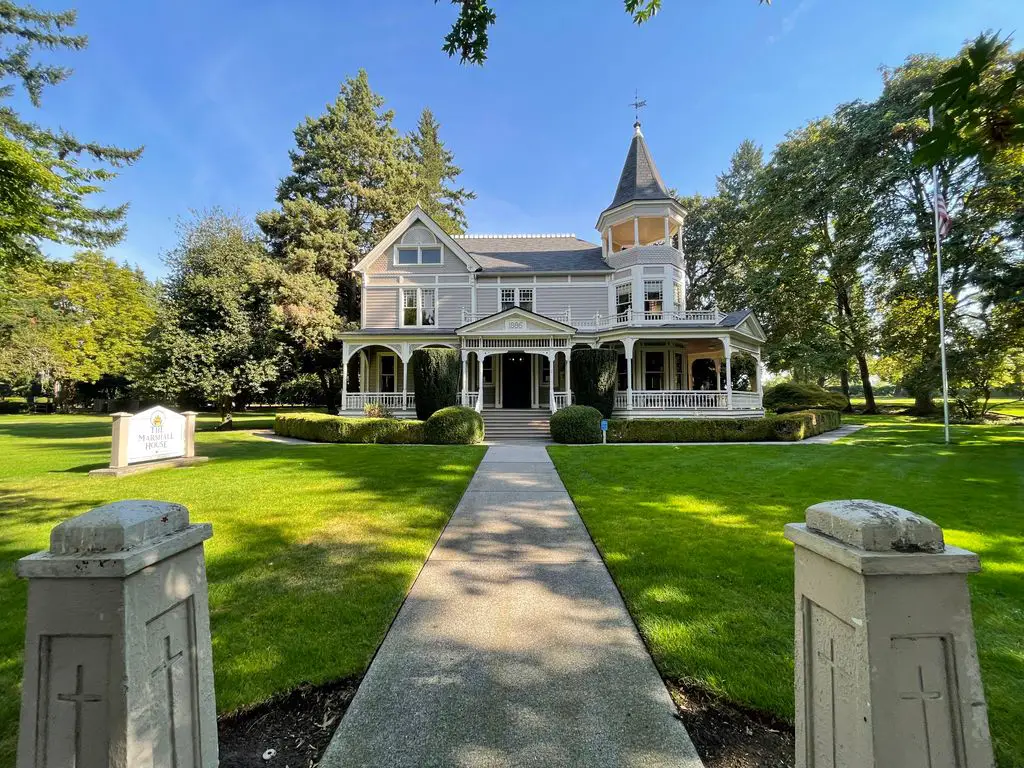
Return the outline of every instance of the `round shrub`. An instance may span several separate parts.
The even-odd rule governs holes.
[[[427,348],[414,350],[410,362],[412,370],[415,393],[415,406],[417,419],[425,420],[438,410],[458,404],[461,361],[459,351],[448,348]]]
[[[831,392],[813,383],[784,382],[765,389],[763,395],[763,406],[779,413],[784,413],[810,409],[825,409],[842,411],[849,407],[849,403],[845,396],[840,393]]]
[[[460,406],[451,406],[436,411],[424,422],[424,442],[432,444],[473,444],[481,442],[484,438],[484,426],[482,416],[473,409]]]
[[[612,349],[580,349],[573,352],[571,359],[572,383],[576,404],[594,407],[607,418],[611,417],[614,405],[617,382],[617,367],[618,353]]]
[[[552,439],[558,443],[575,444],[600,443],[602,439],[602,434],[600,426],[602,415],[600,411],[593,407],[582,405],[572,405],[557,411],[550,417],[550,430]]]

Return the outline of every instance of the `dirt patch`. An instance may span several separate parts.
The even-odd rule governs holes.
[[[792,725],[766,714],[738,707],[695,686],[669,681],[668,686],[679,711],[679,716],[687,730],[706,768],[794,768],[794,735]]]
[[[318,686],[305,685],[254,707],[220,718],[218,724],[220,760],[220,768],[311,768],[319,761],[356,690],[358,679],[347,679]],[[269,750],[274,750],[274,755],[264,759]]]

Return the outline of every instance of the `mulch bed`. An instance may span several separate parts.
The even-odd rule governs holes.
[[[311,768],[319,761],[356,690],[359,680],[352,678],[318,686],[306,685],[251,708],[220,718],[218,724],[220,760],[220,768]],[[268,750],[274,750],[274,754],[265,759]]]
[[[763,713],[738,707],[696,686],[669,681],[668,686],[679,711],[679,717],[686,728],[706,768],[794,768],[794,734],[792,725]]]

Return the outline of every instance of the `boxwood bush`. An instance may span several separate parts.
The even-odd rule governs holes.
[[[556,411],[550,418],[549,426],[552,439],[558,443],[576,444],[599,443],[603,440],[600,425],[602,418],[602,413],[594,407],[583,405],[572,405]]]
[[[576,404],[594,407],[607,418],[611,417],[614,404],[617,381],[617,352],[609,349],[592,349],[588,348],[574,351],[571,358],[571,376]]]
[[[414,383],[416,415],[418,419],[425,420],[437,411],[458,404],[461,361],[459,351],[448,348],[427,348],[415,350],[410,359]]]
[[[825,409],[842,411],[849,408],[849,402],[843,394],[829,391],[813,383],[784,382],[765,389],[763,395],[763,403],[764,407],[780,413],[799,411],[810,409]]]
[[[681,419],[677,418],[653,419],[613,420],[609,422],[608,439],[609,443],[710,442],[746,442],[797,441],[840,427],[842,417],[838,411],[816,410],[752,418],[726,419]],[[600,442],[599,416],[578,419],[586,425],[596,425],[596,437],[593,432],[586,433],[591,439],[576,439],[579,431],[556,429],[556,418],[570,409],[566,408],[551,417],[551,429],[553,440],[564,443],[579,443]],[[575,424],[573,417],[567,417],[570,423]]]
[[[288,413],[275,416],[274,431],[280,435],[319,442],[342,443],[366,443],[411,444],[424,442],[424,423],[420,421],[383,418],[356,418],[342,417],[319,413]]]
[[[481,415],[471,408],[456,406],[439,409],[429,417],[424,424],[424,442],[432,444],[473,444],[481,442],[484,438],[484,424]]]

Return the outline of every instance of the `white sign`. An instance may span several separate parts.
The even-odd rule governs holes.
[[[156,405],[131,417],[128,432],[127,462],[130,464],[154,460],[181,457],[185,454],[185,438],[186,418],[182,415]]]

